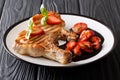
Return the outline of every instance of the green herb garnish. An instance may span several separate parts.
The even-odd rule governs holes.
[[[41,20],[41,24],[42,26],[46,24],[46,21],[48,17],[48,12],[44,7],[42,4],[40,8],[41,14],[43,14],[43,16]]]
[[[44,7],[42,4],[40,8],[41,13],[43,16],[41,20],[41,24],[43,27],[46,23],[46,21],[48,17],[48,12]],[[30,33],[31,35],[33,23],[31,19],[30,18],[28,28],[25,36],[27,40],[28,39],[30,38]]]
[[[33,22],[32,22],[30,18],[28,28],[25,36],[27,40],[28,38],[29,40],[30,35],[32,31]]]

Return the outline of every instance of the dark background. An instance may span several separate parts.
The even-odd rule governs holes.
[[[120,80],[120,5],[120,0],[47,0],[45,1],[45,5],[48,10],[52,10],[56,11],[60,13],[69,13],[83,15],[94,18],[101,21],[102,22],[110,28],[113,32],[115,36],[116,40],[116,45],[115,47],[110,54],[103,58],[99,60],[89,64],[77,67],[71,68],[54,68],[41,66],[35,65],[25,62],[19,60],[13,57],[7,53],[2,45],[3,44],[2,41],[4,32],[12,25],[17,22],[21,20],[29,17],[37,13],[39,13],[39,8],[42,2],[41,0],[0,0],[0,44],[1,42],[0,49],[0,80]]]

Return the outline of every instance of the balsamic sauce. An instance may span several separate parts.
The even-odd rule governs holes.
[[[88,28],[90,30],[94,31],[96,37],[97,35],[100,39],[101,38],[100,48],[97,50],[93,50],[93,52],[92,53],[88,53],[81,51],[83,52],[82,55],[78,56],[73,56],[73,57],[72,61],[75,62],[82,60],[83,60],[87,59],[96,55],[101,51],[103,42],[104,42],[104,40],[103,36],[99,33],[93,30]],[[64,49],[66,48],[66,44],[59,46],[59,48]],[[66,43],[67,43],[67,42],[66,41]]]

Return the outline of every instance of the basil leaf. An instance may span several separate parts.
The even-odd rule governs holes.
[[[28,38],[29,40],[30,35],[32,31],[33,22],[30,20],[29,21],[28,30],[27,31],[25,36],[27,40]]]
[[[47,16],[46,16],[42,18],[41,21],[41,25],[44,26],[46,24]]]
[[[40,8],[40,10],[43,15],[43,16],[47,16],[48,12],[45,8]]]
[[[43,18],[41,20],[41,24],[43,27],[46,23],[46,21],[48,17],[48,12],[44,7],[42,4],[40,8],[41,14],[43,14]]]

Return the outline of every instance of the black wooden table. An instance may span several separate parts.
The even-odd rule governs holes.
[[[110,51],[110,54],[103,58],[99,60],[89,64],[77,67],[69,68],[54,68],[35,65],[25,62],[19,60],[15,58],[7,53],[2,45],[2,37],[5,31],[12,25],[17,22],[21,20],[29,17],[37,13],[39,13],[39,8],[42,3],[42,1],[40,0],[0,0],[0,44],[1,42],[0,49],[0,80],[120,80],[120,8],[119,3],[120,5],[120,0],[46,0],[45,5],[45,7],[49,10],[54,10],[59,12],[60,13],[69,13],[83,15],[91,17],[97,19],[101,21],[109,27],[113,32],[115,34],[116,42],[117,43],[115,47],[111,53]]]

